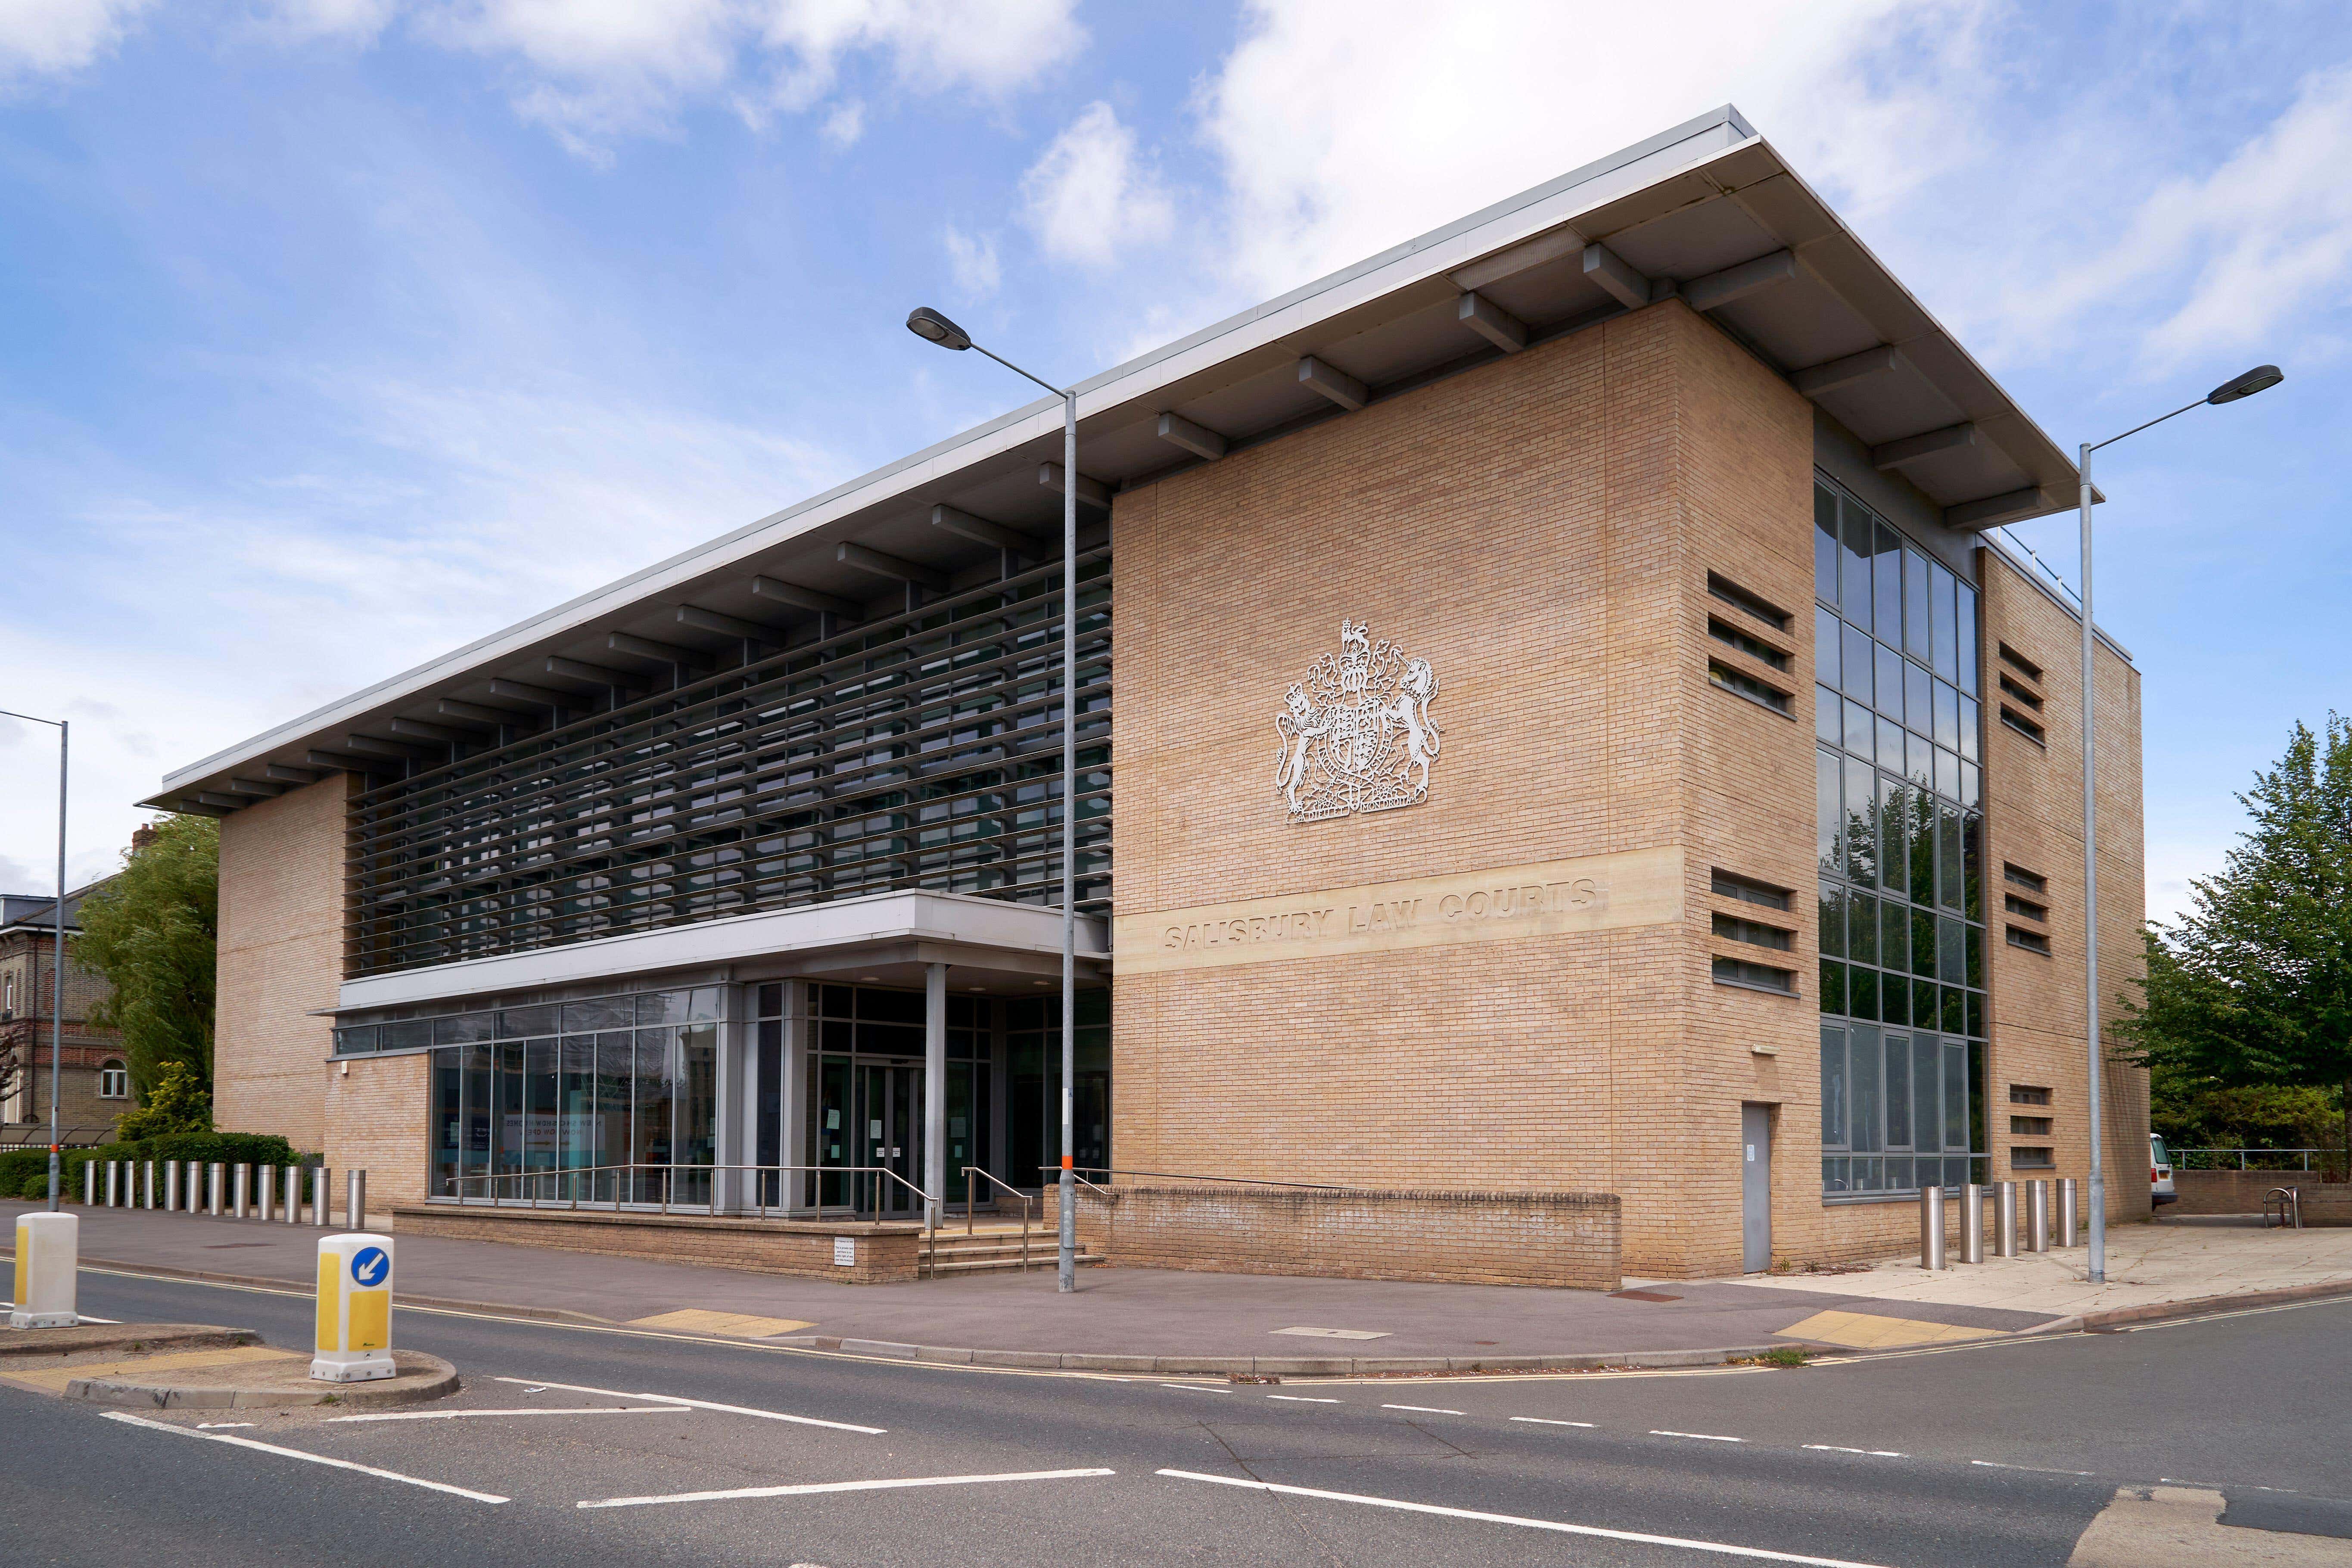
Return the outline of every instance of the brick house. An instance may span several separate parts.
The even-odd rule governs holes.
[[[46,1144],[48,1140],[55,983],[55,895],[0,895],[0,1059],[17,1064],[13,1085],[0,1102],[0,1149]],[[107,884],[110,877],[69,892],[66,900],[62,1074],[58,1079],[59,1134],[70,1144],[94,1144],[111,1137],[115,1118],[135,1104],[119,1031],[89,1023],[90,1013],[110,992],[105,980],[75,963],[72,950],[81,900]]]
[[[1178,1175],[1467,1194],[1607,1194],[1627,1273],[1689,1277],[1896,1251],[1914,1232],[1919,1187],[2086,1169],[2075,614],[1986,530],[2074,505],[2072,463],[1735,110],[1722,109],[1082,383],[1077,477],[1063,473],[1059,402],[1036,403],[172,773],[147,804],[223,819],[216,1113],[222,1128],[282,1133],[412,1206],[551,1194],[633,1212],[667,1202],[904,1219],[927,1200],[1036,1187],[1061,1157],[1062,826],[1076,808],[1073,1156],[1111,1186]],[[2098,657],[2102,938],[2123,985],[2142,914],[2137,671],[2103,637]],[[2146,1078],[2105,1073],[2111,1213],[2145,1214]],[[1063,701],[1063,487],[1078,489],[1076,701]],[[1374,1226],[1355,1246],[1443,1268],[1461,1209],[1426,1232]]]

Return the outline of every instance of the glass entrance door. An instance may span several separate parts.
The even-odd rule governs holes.
[[[917,1066],[860,1062],[856,1065],[857,1101],[855,1117],[859,1165],[891,1171],[908,1184],[879,1175],[862,1175],[853,1179],[854,1205],[860,1212],[886,1218],[912,1218],[919,1211],[915,1193],[921,1180],[922,1069]]]

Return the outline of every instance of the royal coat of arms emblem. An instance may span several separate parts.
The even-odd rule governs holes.
[[[1371,639],[1369,624],[1342,620],[1339,653],[1320,655],[1303,679],[1291,685],[1274,721],[1280,741],[1275,784],[1293,824],[1301,824],[1417,805],[1427,797],[1431,765],[1441,749],[1441,734],[1428,710],[1438,691],[1438,680],[1427,659],[1406,657],[1396,642]]]

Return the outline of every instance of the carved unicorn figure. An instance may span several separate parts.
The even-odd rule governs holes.
[[[1406,751],[1405,767],[1414,802],[1424,798],[1427,793],[1431,762],[1442,749],[1442,732],[1428,714],[1429,702],[1436,696],[1438,682],[1429,661],[1417,658],[1409,660],[1396,696],[1387,707],[1382,717],[1393,722],[1401,731]]]

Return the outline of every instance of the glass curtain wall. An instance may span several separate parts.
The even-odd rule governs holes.
[[[432,1196],[660,1205],[709,1203],[716,1146],[718,1046],[725,988],[700,987],[406,1021],[431,1032]],[[387,1025],[339,1031],[338,1050],[382,1049],[375,1039],[346,1041],[341,1037],[406,1026]]]
[[[1816,483],[1817,798],[1820,914],[1823,1190],[1829,1195],[1889,1194],[1969,1180],[1971,1150],[1981,1150],[1981,1043],[1985,1037],[1979,658],[1975,590],[1842,490]]]

